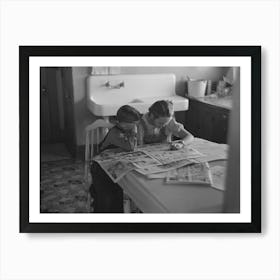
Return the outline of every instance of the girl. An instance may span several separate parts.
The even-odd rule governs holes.
[[[142,117],[138,127],[137,139],[139,145],[154,143],[167,142],[172,142],[172,136],[175,136],[181,140],[182,144],[187,145],[193,141],[193,135],[186,130],[183,125],[175,121],[173,105],[171,101],[161,100],[156,102],[150,107],[148,112]]]

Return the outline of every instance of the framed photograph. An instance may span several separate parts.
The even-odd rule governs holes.
[[[206,232],[261,232],[261,46],[19,46],[20,150],[20,232],[46,232],[163,233]]]

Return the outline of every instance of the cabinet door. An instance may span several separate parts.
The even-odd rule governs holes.
[[[210,141],[214,141],[215,140],[213,136],[214,126],[216,121],[216,117],[215,112],[212,107],[211,107],[206,104],[202,104],[201,116],[202,118],[201,132],[202,138],[203,138]]]
[[[227,143],[228,122],[229,116],[229,110],[216,106],[207,104],[197,100],[190,100],[189,105],[189,109],[186,115],[186,121],[185,125],[186,129],[190,131],[194,136],[218,143]]]
[[[189,100],[189,109],[186,114],[186,117],[185,128],[190,132],[196,137],[202,137],[202,123],[203,117],[202,119],[203,111],[202,113],[203,107],[201,103],[195,100]]]
[[[214,132],[213,132],[217,143],[227,143],[227,135],[228,131],[229,115],[230,111],[225,109],[219,109],[221,110],[217,110],[216,122],[214,126]]]

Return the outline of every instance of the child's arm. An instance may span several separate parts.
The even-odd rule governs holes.
[[[166,131],[167,135],[174,135],[179,138],[184,145],[186,145],[190,144],[193,140],[194,139],[193,135],[184,128],[183,124],[176,122],[175,118],[174,120],[173,118],[168,125],[167,124]]]
[[[183,128],[184,129],[182,129],[178,132],[176,136],[179,137],[184,145],[188,145],[189,144],[193,141],[194,137],[193,135]]]
[[[136,135],[125,133],[121,132],[118,128],[114,127],[109,131],[107,136],[102,146],[102,149],[106,149],[106,147],[111,146],[111,145],[117,147],[118,147],[126,151],[133,151],[136,147],[136,143],[137,143],[136,139]]]

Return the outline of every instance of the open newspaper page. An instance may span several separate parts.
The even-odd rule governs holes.
[[[167,176],[167,171],[178,169],[180,174],[185,171],[180,169],[199,161],[206,156],[194,148],[189,146],[184,147],[178,150],[172,150],[169,143],[157,143],[138,147],[136,151],[130,152],[125,152],[120,149],[111,149],[103,152],[94,158],[95,159],[115,183],[130,171],[134,169],[148,178],[159,177],[152,174],[162,173],[160,177],[165,173]],[[185,178],[185,182],[191,178],[193,183],[197,178],[197,181],[201,182],[200,178],[195,174],[196,166],[186,170],[192,173]],[[205,165],[203,164],[197,165],[197,167]],[[171,176],[169,180],[173,180]],[[179,179],[178,175],[175,176]]]
[[[213,187],[220,190],[224,191],[225,189],[226,175],[227,171],[226,173],[227,166],[221,166],[217,165],[215,166],[211,166],[210,168],[212,180],[212,187]]]
[[[188,164],[192,164],[193,162],[193,161],[185,159],[177,161],[174,161],[166,164],[162,164],[153,166],[144,167],[142,168],[138,168],[135,170],[143,175],[145,175],[149,178],[152,178],[151,174],[158,173],[166,172],[170,170],[173,170],[180,167],[184,166]]]
[[[94,161],[98,162],[98,163],[109,160],[114,160],[122,158],[123,155],[124,157],[127,153],[128,152],[124,152],[122,149],[118,148],[114,148],[116,149],[108,149],[103,151],[99,154],[94,157]]]
[[[171,162],[177,161],[185,159],[190,160],[190,159],[199,158],[203,157],[204,155],[195,149],[191,147],[187,146],[182,148],[183,149],[176,150],[172,150],[170,144],[168,143],[162,143],[158,144],[146,145],[138,148],[138,151],[139,150],[143,151],[151,156],[162,164],[167,164]]]
[[[189,165],[178,168],[174,170],[169,171],[166,178],[166,183],[173,184],[202,184],[211,185],[212,183],[211,175],[209,165],[208,163],[196,163]]]
[[[131,162],[123,160],[106,160],[108,161],[103,161],[99,162],[100,165],[103,169],[108,175],[112,180],[112,181],[116,183],[117,182],[124,176],[129,172],[135,168],[135,167]]]
[[[160,164],[160,162],[152,157],[148,154],[143,151],[127,152],[122,152],[116,148],[111,150],[107,150],[103,152],[94,158],[95,161],[99,163],[102,168],[114,182],[117,182],[130,171],[136,168],[153,167]]]
[[[161,162],[154,158],[149,154],[144,151],[133,151],[135,152],[130,152],[126,153],[126,155],[121,156],[121,159],[124,160],[128,161],[134,164],[136,166],[134,167],[140,168],[150,166],[155,166],[161,164]]]
[[[191,147],[197,150],[203,154],[206,156],[204,156],[196,159],[200,162],[208,162],[218,160],[227,160],[228,158],[228,148],[229,148],[227,144],[219,144],[203,139],[197,138],[196,137],[192,143],[191,142]]]
[[[124,152],[119,149],[109,149],[104,151],[93,159],[99,163],[104,161],[113,160],[121,160],[128,161],[132,163],[137,167],[141,166],[147,166],[161,164],[161,162],[154,158],[149,154],[144,151],[140,151]]]

